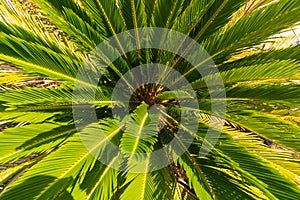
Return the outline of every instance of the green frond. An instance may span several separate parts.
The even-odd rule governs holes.
[[[1,101],[10,102],[6,105],[10,107],[9,110],[15,109],[19,109],[23,108],[27,109],[32,106],[32,110],[40,108],[41,109],[45,108],[45,109],[50,106],[59,107],[68,106],[72,105],[72,91],[67,87],[58,88],[52,87],[54,88],[46,88],[48,89],[40,88],[31,88],[6,92],[0,97]]]
[[[188,152],[181,156],[178,160],[178,162],[181,167],[185,170],[187,177],[189,177],[189,183],[192,189],[193,187],[197,196],[202,197],[206,199],[213,199],[215,195],[212,188],[211,187],[208,183],[203,171],[202,171],[201,167],[196,164],[194,159],[192,155],[191,154],[190,156]]]
[[[74,126],[67,126],[66,124],[62,124],[56,123],[57,124],[49,123],[41,123],[39,124],[33,124],[27,125],[23,127],[18,127],[5,129],[0,135],[1,139],[1,146],[0,163],[3,164],[13,162],[20,158],[28,156],[34,153],[39,154],[43,154],[55,149],[56,146],[75,132]]]
[[[231,18],[232,14],[240,8],[247,2],[246,0],[242,0],[238,2],[233,0],[217,0],[215,1],[205,1],[205,5],[209,5],[208,9],[205,13],[199,20],[197,24],[194,25],[194,29],[192,31],[189,35],[193,38],[195,38],[197,41],[201,41],[216,32],[218,32],[217,30],[224,26],[228,23]]]
[[[175,100],[181,99],[192,98],[191,94],[188,93],[188,92],[180,90],[176,91],[167,91],[163,92],[160,94],[158,94],[156,98],[162,100],[168,100],[177,99]]]
[[[93,162],[93,157],[89,154],[87,149],[82,145],[77,135],[75,135],[61,148],[48,156],[40,162],[32,167],[31,168],[30,173],[25,173],[21,178],[14,182],[10,189],[1,196],[2,199],[21,198],[26,199],[34,197],[37,198],[47,198],[44,196],[48,194],[48,198],[53,198],[59,194],[52,191],[64,189],[67,186],[71,184],[75,177],[77,173],[79,173],[83,166],[87,165],[87,169]],[[35,187],[23,187],[30,181],[30,185]],[[73,155],[75,155],[81,156],[79,157]],[[18,191],[17,193],[14,191]]]
[[[131,116],[133,120],[128,120],[121,142],[120,146],[123,151],[129,156],[129,164],[131,164],[131,159],[136,159],[134,154],[145,153],[149,153],[154,150],[153,145],[157,142],[158,130],[158,126],[157,124],[159,119],[159,115],[154,112],[158,111],[152,111],[155,113],[148,113],[148,106],[146,103],[142,103],[139,107],[138,106]]]
[[[255,148],[256,143],[250,144],[248,139],[248,144],[244,144],[247,142],[242,142],[238,139],[228,134],[222,133],[218,143],[210,154],[212,157],[208,156],[209,159],[200,157],[198,161],[200,165],[204,165],[203,171],[208,168],[212,168],[209,170],[217,170],[214,172],[221,171],[218,173],[226,173],[232,184],[236,185],[236,193],[239,189],[240,198],[244,195],[250,195],[249,199],[256,199],[260,198],[267,199],[280,199],[287,195],[285,198],[291,199],[295,196],[299,195],[298,187],[284,171],[278,169],[278,167],[273,162],[276,158],[272,160],[269,160],[259,154],[261,153],[254,151],[262,148],[258,146]],[[217,195],[229,195],[227,198],[230,197],[230,193],[222,192],[218,189],[222,186],[222,182],[211,182],[210,178],[219,180],[219,177],[211,177],[213,173],[208,173],[207,179],[212,185],[214,189],[219,188],[215,191]],[[229,133],[227,128],[225,132]],[[202,129],[207,129],[202,126]]]
[[[80,59],[73,59],[68,55],[66,55],[52,51],[51,49],[38,44],[33,43],[16,37],[11,35],[4,34],[0,34],[1,42],[1,47],[4,51],[0,55],[0,59],[4,61],[18,66],[25,70],[30,71],[34,71],[38,73],[46,75],[51,78],[58,80],[74,81],[76,74],[77,70],[80,66]],[[62,68],[61,65],[69,67]]]
[[[300,196],[298,186],[279,172],[269,163],[258,158],[254,155],[244,150],[244,147],[234,146],[233,141],[228,141],[220,140],[221,144],[218,148],[227,156],[234,162],[238,163],[238,168],[242,169],[242,176],[246,175],[246,179],[252,184],[263,192],[265,196],[271,199],[277,198],[280,199],[284,198],[285,199],[294,199],[296,196]]]
[[[297,138],[299,138],[300,129],[299,126],[293,124],[289,122],[285,121],[281,119],[276,116],[269,114],[259,113],[258,111],[244,110],[238,110],[228,112],[228,117],[234,121],[240,124],[250,130],[261,135],[270,140],[278,144],[282,144],[285,147],[295,151],[295,152],[299,152],[299,145],[297,145],[299,141]]]
[[[117,5],[116,1],[113,2],[104,0],[105,1],[92,0],[88,0],[90,1],[85,1],[81,2],[84,7],[88,10],[87,15],[90,18],[91,22],[95,24],[97,29],[95,30],[100,33],[103,38],[106,38],[120,32],[125,29],[125,23],[124,23],[118,8]],[[95,43],[96,45],[99,43]]]
[[[81,193],[83,192],[81,188],[88,188],[84,190],[86,191],[86,196],[81,196],[87,200],[92,199],[99,199],[103,200],[111,198],[114,198],[114,195],[118,193],[118,189],[120,189],[116,180],[118,180],[118,171],[114,169],[109,165],[102,165],[98,163],[96,163],[94,167],[88,172],[83,180],[79,189]],[[75,198],[80,196],[76,193],[76,189],[75,188],[72,192]],[[113,159],[111,163],[115,162],[114,161]],[[92,181],[92,177],[93,175],[93,179]]]
[[[98,38],[100,32],[101,33],[104,31],[93,20],[95,20],[89,16],[84,10],[80,8],[81,7],[74,2],[76,1],[51,1],[53,0],[45,1],[41,1],[37,0],[36,2],[41,8],[47,12],[48,16],[55,24],[60,30],[62,30],[70,36],[76,38],[75,41],[79,43],[81,47],[79,48],[89,51],[93,49],[98,43],[102,38]],[[97,36],[95,37],[89,37],[91,36]]]
[[[147,26],[149,26],[151,22],[154,10],[154,8],[156,5],[158,1],[158,0],[149,1],[145,0],[144,0],[145,10],[145,11],[147,18]]]
[[[284,29],[292,26],[299,20],[293,16],[296,16],[299,11],[299,1],[294,1],[282,0],[275,3],[266,6],[253,12],[246,17],[242,18],[224,32],[223,30],[220,30],[207,39],[201,43],[208,53],[214,57],[217,62],[221,57],[226,58],[232,53],[234,53],[242,49],[259,44],[265,40],[270,36]]]
[[[225,71],[222,71],[220,74],[223,80],[224,84],[232,84],[237,82],[250,81],[268,79],[279,79],[288,78],[294,75],[299,72],[299,63],[291,60],[285,61],[280,61],[269,63],[246,66],[242,66],[234,67]],[[212,74],[198,80],[192,83],[193,89],[197,89],[206,87],[205,79],[209,80],[210,82],[216,79],[220,75]]]
[[[169,1],[165,0],[156,0],[154,6],[151,26],[155,27],[159,27],[170,28],[174,24],[177,19],[177,17],[181,14],[183,6],[182,8],[182,6],[184,2],[184,0],[173,0]]]
[[[122,0],[124,1],[119,1],[119,5],[121,8],[123,17],[126,24],[127,30],[146,26],[146,19],[147,19],[145,11],[145,6],[144,1],[130,0]]]
[[[195,26],[197,26],[204,16],[208,11],[214,2],[215,1],[209,1],[195,0],[194,2],[187,5],[186,9],[183,10],[181,15],[176,19],[176,21],[173,26],[174,30],[177,30],[186,34],[190,33],[193,30]]]
[[[165,199],[166,197],[166,191],[163,191],[162,188],[165,183],[164,182],[165,180],[160,177],[158,177],[158,173],[156,172],[149,172],[145,171],[145,173],[139,174],[135,174],[133,173],[126,175],[127,180],[124,184],[124,185],[128,184],[128,187],[126,187],[120,198],[125,200],[129,199],[138,200],[143,199],[147,200],[158,199]],[[136,195],[131,195],[134,194]]]
[[[0,199],[153,199],[184,200],[207,199],[300,199],[300,158],[299,135],[300,131],[299,102],[299,86],[297,82],[299,78],[299,45],[283,48],[265,49],[263,45],[276,39],[275,35],[299,23],[300,1],[282,0],[275,1],[237,0],[58,0],[4,1],[0,3],[0,62],[13,66],[13,72],[0,71]],[[183,59],[183,55],[198,56],[191,48],[182,49],[183,40],[176,53],[157,48],[138,49],[125,53],[130,45],[140,48],[141,42],[156,39],[162,47],[166,40],[175,40],[164,33],[146,38],[138,38],[138,31],[134,31],[125,38],[119,38],[115,35],[133,28],[159,27],[178,31],[194,39],[210,54],[223,80],[226,97],[211,99],[218,92],[206,84],[208,80],[218,86],[216,73],[200,74],[196,69],[205,65],[206,61],[195,66]],[[194,88],[200,109],[189,107],[193,95],[185,89],[187,84],[171,91],[169,85],[156,85],[152,82],[145,85],[136,85],[138,77],[123,78],[126,73],[137,66],[148,63],[156,63],[166,65],[174,69]],[[128,104],[112,98],[119,80],[128,84],[121,89],[130,97]],[[219,140],[206,156],[199,154],[204,142],[209,145],[211,139]],[[87,108],[96,109],[83,118],[74,119],[75,109]],[[225,120],[211,105],[227,101]],[[159,79],[177,82],[179,77],[169,77],[168,70],[158,70]],[[56,83],[49,88],[27,82],[45,79]],[[215,131],[215,125],[225,125],[220,136],[207,132],[208,128]],[[107,45],[104,50],[94,48],[111,37],[116,41]],[[178,130],[186,137],[193,137],[190,145],[186,145]],[[154,161],[167,161],[168,165],[158,169]],[[117,52],[122,55],[111,62],[108,55]],[[163,153],[158,157],[152,153],[162,149]],[[94,115],[98,118],[92,123],[88,122]],[[121,39],[125,39],[129,44],[122,44]],[[77,79],[79,68],[83,73]],[[99,77],[97,85],[91,84]],[[123,115],[118,109],[128,111]],[[91,77],[92,72],[100,76]],[[152,80],[149,74],[145,80]],[[169,147],[170,141],[175,142]]]
[[[223,63],[219,68],[220,71],[225,71],[229,69],[246,65],[247,66],[255,64],[259,64],[270,63],[278,61],[289,60],[297,62],[299,61],[299,56],[298,52],[300,48],[299,46],[294,46],[296,47],[290,47],[283,49],[274,49],[266,50],[259,52],[255,52],[251,53],[248,57],[247,55],[239,59],[231,61],[232,62]]]
[[[275,103],[282,103],[285,105],[295,105],[299,103],[300,96],[300,89],[298,85],[294,84],[277,83],[271,84],[273,83],[265,84],[267,83],[258,84],[252,83],[254,84],[241,83],[228,89],[226,94],[227,98],[235,98],[237,99],[258,100],[270,103],[274,102]]]
[[[14,112],[1,112],[0,121],[9,121],[22,122],[37,123],[41,123],[45,121],[50,119],[56,115],[62,114],[64,113],[58,112],[19,112],[12,111]]]
[[[231,138],[239,144],[243,146],[250,152],[254,154],[263,160],[269,162],[271,166],[280,172],[281,174],[290,179],[294,182],[299,185],[299,176],[300,174],[299,161],[292,151],[287,150],[275,143],[271,144],[270,141],[260,137],[254,133],[244,131],[240,131],[233,128],[226,127],[223,131],[228,134]]]

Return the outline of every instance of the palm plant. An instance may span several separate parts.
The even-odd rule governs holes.
[[[300,87],[290,80],[299,78],[299,46],[250,52],[258,46],[267,42],[271,36],[294,25],[299,21],[300,1],[283,0],[275,1],[262,1],[253,9],[247,10],[247,14],[239,16],[248,0],[93,0],[74,1],[35,0],[31,10],[16,1],[0,0],[0,60],[22,69],[11,72],[0,73],[1,94],[0,99],[1,122],[11,125],[1,127],[0,138],[0,176],[1,192],[0,199],[292,199],[300,199],[300,178],[299,111]],[[125,54],[108,66],[98,84],[93,105],[99,122],[81,127],[78,134],[72,114],[72,106],[81,106],[81,102],[73,102],[72,97],[76,76],[82,64],[89,61],[89,53],[100,43],[121,32],[142,27],[160,27],[178,31],[194,39],[208,52],[218,68],[224,83],[227,99],[227,111],[223,129],[217,144],[206,156],[200,156],[199,151],[208,129],[223,118],[212,113],[210,94],[205,84],[205,80],[190,63],[171,52],[149,49],[143,49]],[[199,122],[196,132],[190,133],[194,138],[190,146],[176,160],[173,152],[167,152],[160,157],[170,161],[169,165],[157,170],[141,173],[130,171],[130,161],[135,153],[152,152],[165,146],[177,136],[176,132],[180,127],[180,114],[186,111],[179,106],[177,96],[184,98],[189,95],[184,91],[178,91],[175,96],[170,89],[158,84],[146,84],[135,90],[129,109],[129,117],[117,116],[120,121],[116,122],[112,111],[115,107],[110,103],[115,85],[128,70],[145,63],[158,63],[171,66],[183,75],[195,91],[200,109],[192,113],[191,117]],[[98,144],[96,140],[94,151],[85,147],[81,140],[80,134],[97,132],[99,126],[111,141],[121,149],[121,154],[125,151],[121,169],[112,167],[115,155],[105,163],[96,158],[103,157],[107,143]],[[162,127],[158,130],[157,125],[151,126],[153,118],[149,118],[150,106],[157,103],[167,111],[158,114],[158,125]],[[38,88],[33,85],[15,83],[44,78],[55,81],[54,86]],[[155,132],[150,137],[140,138],[140,133]],[[13,124],[22,124],[17,127]]]

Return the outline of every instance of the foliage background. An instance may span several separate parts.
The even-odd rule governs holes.
[[[299,53],[300,45],[278,45],[278,34],[299,24],[300,1],[283,0],[277,1],[263,0],[259,1],[211,0],[158,0],[154,1],[138,0],[112,0],[58,1],[52,0],[18,1],[0,0],[0,60],[2,60],[0,78],[0,122],[0,174],[1,194],[0,199],[207,199],[299,199],[300,171],[299,158],[300,112],[299,108],[300,92]],[[226,87],[227,101],[227,113],[225,125],[217,146],[207,157],[198,157],[197,152],[207,129],[219,116],[210,116],[210,97],[201,76],[186,76],[198,94],[202,112],[198,115],[200,126],[194,143],[184,155],[170,166],[158,171],[142,174],[133,174],[115,170],[94,159],[82,144],[74,126],[72,115],[72,86],[78,69],[85,60],[87,55],[98,43],[115,34],[129,29],[146,26],[163,27],[179,31],[197,40],[212,56],[220,71]],[[150,61],[158,60],[163,64],[169,63],[182,74],[193,68],[181,60],[172,60],[174,55],[164,52],[150,51]],[[108,134],[119,128],[113,124],[105,113],[110,111],[109,107],[98,98],[97,110],[100,125],[105,127]],[[120,71],[128,65],[134,66],[143,61],[133,52],[115,63]],[[172,136],[174,124],[156,138],[157,145],[149,146],[153,149],[160,148]],[[119,78],[111,69],[100,87],[109,90]],[[120,131],[114,140],[124,142],[130,147],[130,140]],[[140,151],[147,151],[143,147],[143,141],[139,141]],[[147,113],[138,111],[141,117]],[[92,131],[93,127],[87,127],[86,131]],[[172,112],[176,117],[176,110]],[[141,53],[148,55],[147,51]]]

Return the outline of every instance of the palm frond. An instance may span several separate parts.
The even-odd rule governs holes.
[[[53,150],[62,142],[67,138],[71,136],[75,131],[74,127],[60,124],[42,123],[44,124],[33,124],[27,125],[23,127],[10,128],[6,129],[1,133],[0,137],[2,138],[1,146],[2,152],[1,150],[0,161],[2,164],[9,163],[13,163],[20,158],[28,156],[32,154],[45,154]]]
[[[59,1],[51,0],[17,1],[8,0],[0,2],[0,61],[20,69],[12,72],[0,72],[0,185],[0,199],[186,199],[299,199],[300,156],[299,139],[299,86],[290,80],[299,80],[299,46],[281,49],[262,48],[264,44],[274,41],[276,34],[293,26],[299,21],[300,2],[287,0],[270,1],[242,0],[238,2],[234,0],[90,0],[81,1],[69,0]],[[165,78],[175,82],[185,78],[186,84],[176,90],[154,83],[138,86],[134,76],[124,78],[126,73],[138,66],[149,63],[158,63],[171,67],[183,76],[172,78],[166,70],[158,70],[160,80]],[[199,56],[189,47],[182,49],[188,36],[198,42],[211,56],[223,80],[227,98],[210,98],[219,94],[217,90],[210,91],[207,82],[214,83],[218,73],[200,74],[197,69],[206,65],[206,60],[195,66],[183,59],[184,55]],[[149,38],[140,38],[137,28],[158,27],[179,31],[187,36],[180,44],[175,52],[151,48],[139,49],[142,43],[155,39],[162,48],[166,40],[175,40],[167,37],[167,31],[157,35],[151,33]],[[119,80],[125,81],[125,87],[121,88],[129,98],[129,105],[112,98]],[[212,104],[227,101],[227,114],[225,119],[218,113],[213,114]],[[199,109],[190,105],[193,95],[184,89],[193,86],[197,96]],[[29,81],[48,80],[57,83],[52,87],[42,87]],[[222,123],[224,127],[220,136],[212,134],[207,129],[216,131],[216,125]],[[74,119],[76,108],[86,114],[84,118]],[[108,60],[111,53],[117,53],[120,57],[113,61]],[[117,34],[135,28],[122,39]],[[178,131],[188,138],[192,138],[188,146]],[[206,156],[198,153],[206,147],[210,148]],[[92,113],[81,110],[88,106],[96,112]],[[93,122],[88,121],[95,113],[98,119]],[[130,45],[137,48],[125,54]],[[151,153],[163,149],[159,156]],[[129,113],[114,112],[121,108]],[[157,168],[163,161],[169,165]],[[211,138],[218,143],[210,145]],[[146,79],[151,80],[152,76],[147,74]],[[97,44],[106,44],[103,49]],[[101,76],[96,85],[92,84]],[[183,52],[180,57],[177,52]]]
[[[298,73],[299,71],[299,66],[298,62],[292,61],[286,60],[288,61],[279,61],[271,63],[260,64],[247,66],[240,65],[236,68],[233,64],[231,69],[225,70],[220,73],[223,80],[224,84],[233,84],[237,82],[250,81],[270,79],[279,79],[288,78]],[[198,80],[192,83],[193,89],[197,89],[206,87],[205,80],[208,81],[208,80],[213,81],[220,75],[218,74],[212,74]]]
[[[273,115],[269,114],[265,114],[254,111],[241,110],[239,111],[233,111],[228,113],[229,117],[233,120],[247,128],[252,131],[262,135],[270,140],[282,145],[295,151],[295,152],[299,152],[299,148],[297,144],[299,143],[298,139],[299,127],[293,124],[283,120]],[[247,123],[245,120],[245,116],[247,116]]]
[[[238,51],[245,48],[256,45],[262,42],[272,35],[284,29],[292,26],[299,20],[293,17],[299,12],[299,3],[294,1],[283,0],[278,2],[268,5],[261,9],[259,9],[253,12],[246,17],[239,20],[232,26],[224,32],[223,29],[217,32],[203,42],[200,42],[210,55],[213,55],[215,62],[219,63],[219,57],[228,58],[228,54],[229,55]]]

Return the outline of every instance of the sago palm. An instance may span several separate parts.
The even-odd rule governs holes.
[[[251,4],[249,0],[45,0],[22,1],[1,0],[0,21],[0,59],[3,64],[14,66],[12,72],[0,72],[0,123],[0,168],[1,199],[167,199],[300,199],[300,126],[299,108],[300,88],[295,80],[299,79],[300,46],[292,46],[281,49],[264,49],[263,44],[274,42],[274,35],[296,25],[299,20],[300,0],[261,1]],[[106,58],[112,54],[120,55],[113,60]],[[203,61],[196,65],[192,64],[193,59]],[[193,44],[202,49],[198,55]],[[172,45],[178,48],[171,52]],[[151,47],[153,41],[159,42]]]

